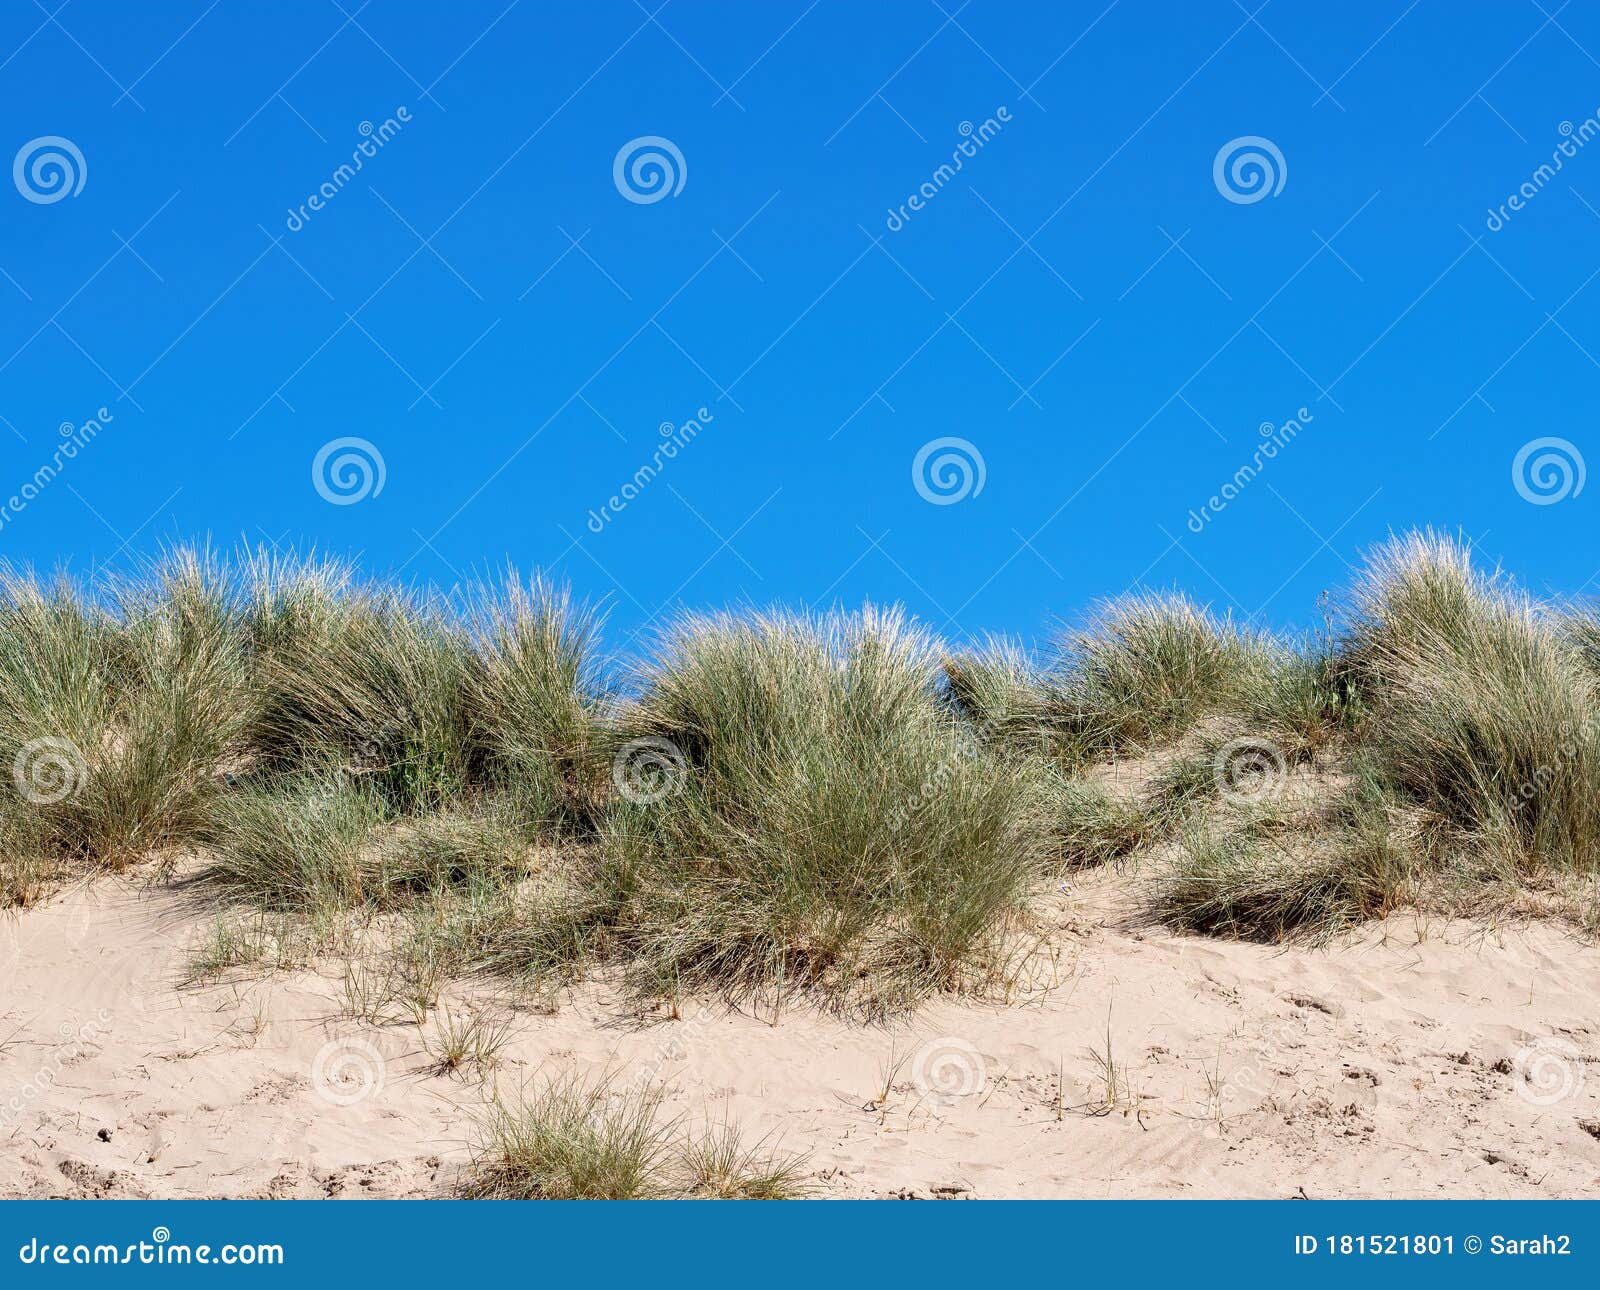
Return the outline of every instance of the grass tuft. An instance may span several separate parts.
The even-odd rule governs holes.
[[[574,1073],[555,1076],[534,1092],[514,1101],[494,1101],[482,1130],[483,1143],[466,1189],[472,1198],[519,1200],[629,1200],[662,1198],[672,1193],[664,1177],[670,1162],[675,1123],[662,1117],[666,1090],[658,1084],[621,1086],[609,1075],[589,1082]]]
[[[475,771],[469,693],[475,658],[466,633],[434,607],[389,590],[341,590],[336,574],[320,569],[289,569],[263,588],[258,614],[267,715],[257,731],[269,761],[298,770],[334,765],[369,779],[396,811],[420,811],[440,808],[467,796]]]
[[[679,1190],[686,1198],[725,1200],[783,1200],[804,1198],[813,1192],[805,1173],[806,1157],[781,1153],[760,1142],[747,1147],[739,1130],[726,1122],[712,1126],[700,1136],[688,1136],[679,1147]]]
[[[1205,831],[1184,839],[1182,857],[1159,881],[1153,904],[1156,915],[1173,928],[1228,938],[1272,943],[1293,940],[1321,943],[1366,919],[1381,917],[1398,905],[1401,893],[1385,849],[1337,849],[1311,856],[1295,855],[1248,832]]]
[[[1181,837],[1178,854],[1150,884],[1149,899],[1154,915],[1175,929],[1250,941],[1322,943],[1366,920],[1384,917],[1414,895],[1417,852],[1401,823],[1399,806],[1369,769],[1359,768],[1353,782],[1328,805],[1297,813],[1267,804],[1229,818],[1190,825]]]
[[[343,910],[376,900],[383,888],[371,878],[375,867],[370,858],[374,830],[388,815],[384,805],[373,793],[349,780],[330,776],[323,779],[297,777],[280,782],[242,784],[218,801],[206,834],[210,864],[207,875],[223,898],[271,910]]]
[[[1060,863],[1071,866],[1098,866],[1127,858],[1155,836],[1157,819],[1141,802],[1088,781],[1065,778],[1052,768],[1042,773],[1041,796],[1042,827],[1055,846]]]
[[[537,577],[526,582],[509,572],[499,585],[478,587],[473,604],[482,654],[470,681],[473,717],[486,760],[485,775],[503,793],[518,802],[526,820],[540,832],[593,831],[604,809],[609,767],[603,755],[601,719],[610,695],[599,670],[598,640],[602,620],[593,610],[573,604],[568,594]]]
[[[659,1083],[620,1083],[608,1073],[591,1080],[569,1073],[550,1077],[538,1090],[511,1101],[495,1100],[483,1125],[480,1147],[465,1189],[469,1197],[517,1200],[636,1199],[789,1199],[809,1194],[802,1158],[766,1149],[763,1142],[747,1149],[738,1130],[724,1123],[699,1136],[687,1131],[681,1118],[664,1115],[667,1090]]]
[[[842,616],[690,619],[677,630],[647,679],[642,699],[620,719],[633,751],[654,757],[658,776],[623,790],[606,824],[604,841],[612,888],[624,897],[623,932],[641,988],[674,994],[679,987],[746,992],[817,987],[908,999],[954,983],[964,962],[984,952],[1018,904],[1039,856],[1027,828],[1031,803],[1027,770],[990,754],[936,704],[936,646],[892,611]],[[628,784],[628,768],[619,761],[619,783]]]
[[[1218,619],[1181,594],[1141,593],[1107,604],[1087,627],[1065,638],[1059,674],[1051,683],[1051,706],[1063,735],[1062,750],[1069,759],[1144,751],[1179,738],[1205,716],[1224,707],[1237,696],[1248,679],[1256,649],[1252,641],[1229,622]]]
[[[118,868],[153,852],[194,841],[221,786],[220,767],[241,754],[252,713],[249,657],[240,628],[240,613],[221,566],[208,552],[180,549],[141,569],[137,576],[112,579],[95,594],[63,578],[45,585],[16,570],[0,572],[0,761],[11,774],[0,807],[10,839],[36,849],[26,865],[47,871],[57,860]]]
[[[1472,568],[1464,549],[1437,538],[1416,537],[1397,541],[1377,554],[1358,598],[1363,611],[1353,656],[1374,676],[1374,721],[1365,749],[1391,785],[1461,835],[1521,868],[1593,868],[1600,850],[1600,684],[1560,629],[1522,594]]]
[[[1276,642],[1264,643],[1247,680],[1235,693],[1228,707],[1245,732],[1269,739],[1290,763],[1310,762],[1333,750],[1360,726],[1366,711],[1360,694],[1343,673],[1338,656],[1325,641],[1309,640],[1292,647]]]

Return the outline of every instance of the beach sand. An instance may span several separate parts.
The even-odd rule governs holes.
[[[1038,1198],[1093,1197],[1600,1197],[1600,952],[1551,922],[1496,928],[1399,915],[1329,949],[1280,949],[1177,936],[1134,924],[1127,877],[1108,870],[1046,893],[1039,912],[1052,949],[1035,957],[1035,989],[1010,1006],[943,999],[888,1027],[863,1026],[797,1004],[773,1019],[691,1000],[679,1020],[637,1017],[602,979],[509,1012],[513,1034],[487,1078],[437,1073],[415,1024],[368,1025],[342,1017],[343,977],[302,970],[182,987],[183,964],[209,917],[180,886],[102,876],[0,921],[0,1194],[9,1197],[420,1197],[449,1195],[470,1162],[476,1124],[494,1087],[509,1095],[559,1070],[665,1082],[671,1110],[810,1155],[807,1170],[820,1197]],[[496,1006],[494,983],[452,985],[449,1007]],[[1104,1063],[1109,1028],[1115,1096],[1108,1098]]]

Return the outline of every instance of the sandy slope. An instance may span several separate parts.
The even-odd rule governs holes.
[[[677,1108],[695,1117],[726,1118],[810,1152],[821,1195],[1029,1197],[1174,1196],[1600,1196],[1600,953],[1547,924],[1500,932],[1399,918],[1332,952],[1277,951],[1121,929],[1121,884],[1111,874],[1055,896],[1057,984],[1022,1007],[938,1004],[890,1033],[797,1010],[777,1024],[709,1008],[641,1028],[601,986],[566,995],[553,1015],[523,1010],[495,1078],[508,1089],[557,1067],[612,1068],[623,1078],[663,1078]],[[0,1196],[416,1196],[445,1194],[467,1159],[484,1083],[430,1073],[415,1026],[371,1027],[339,1019],[340,984],[308,972],[181,990],[173,982],[202,917],[171,890],[103,879],[0,923]],[[1093,1048],[1104,1050],[1109,1008],[1113,1055],[1125,1073],[1122,1109],[1097,1116],[1086,1106],[1104,1096]],[[892,1053],[900,1065],[884,1105],[876,1103]],[[356,1099],[381,1062],[383,1083]]]

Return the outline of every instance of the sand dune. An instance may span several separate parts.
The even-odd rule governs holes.
[[[681,1021],[635,1019],[602,981],[513,1013],[514,1035],[488,1079],[436,1074],[415,1025],[370,1026],[343,1018],[341,980],[303,971],[180,988],[182,963],[206,918],[175,888],[102,877],[0,922],[0,1194],[10,1197],[410,1197],[448,1194],[469,1160],[476,1119],[496,1082],[503,1091],[568,1068],[667,1082],[673,1108],[807,1151],[818,1194],[833,1197],[1600,1197],[1600,954],[1549,923],[1496,930],[1400,915],[1331,950],[1276,949],[1178,937],[1127,925],[1125,880],[1106,872],[1048,899],[1055,962],[1037,993],[1010,1007],[943,1001],[886,1030],[797,1009],[771,1020],[692,1003]],[[460,1008],[495,996],[490,985],[456,988],[446,1002]],[[1108,1111],[1104,1067],[1108,1017],[1117,1093]]]

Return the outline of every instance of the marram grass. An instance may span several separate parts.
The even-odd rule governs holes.
[[[613,967],[645,998],[706,991],[782,1003],[798,995],[877,1013],[910,1005],[931,992],[996,984],[1039,886],[1085,865],[1126,867],[1151,916],[1179,930],[1271,940],[1332,934],[1469,876],[1530,884],[1600,872],[1600,622],[1587,607],[1535,603],[1450,538],[1421,532],[1379,547],[1324,633],[1302,643],[1259,634],[1179,595],[1142,594],[1107,604],[1036,654],[1010,643],[956,655],[898,611],[686,615],[626,670],[602,653],[600,616],[545,580],[507,575],[445,596],[371,582],[337,561],[175,550],[132,575],[90,583],[0,571],[0,866],[0,904],[34,904],[67,876],[192,855],[224,911],[327,929],[398,915],[397,979],[486,971],[542,980]],[[1281,807],[1295,827],[1273,825],[1278,795],[1311,793]],[[221,938],[212,959],[243,953]]]

